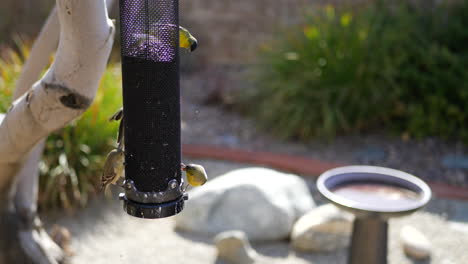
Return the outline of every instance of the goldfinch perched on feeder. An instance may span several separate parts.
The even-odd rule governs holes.
[[[124,158],[125,154],[123,150],[123,124],[123,108],[121,108],[113,115],[112,115],[109,121],[120,121],[118,135],[117,139],[118,147],[110,152],[109,153],[106,159],[101,180],[101,191],[106,187],[105,194],[107,191],[107,186],[110,184],[115,184],[123,177],[124,163]]]
[[[179,26],[179,46],[180,48],[184,48],[191,52],[192,52],[197,48],[198,44],[198,43],[195,37],[185,28],[181,26]],[[150,42],[158,42],[158,37],[150,34],[135,34],[136,43],[136,47],[139,47],[144,45],[144,43]]]
[[[197,48],[198,44],[198,42],[195,37],[191,35],[191,34],[188,30],[181,26],[179,26],[179,45],[181,48],[185,48],[192,52]]]
[[[120,121],[117,139],[118,147],[119,149],[123,149],[123,138],[124,132],[123,111],[123,107],[122,107],[113,115],[109,118],[109,121]]]
[[[123,175],[124,167],[124,152],[121,148],[117,148],[108,153],[105,163],[101,179],[101,185],[100,190],[106,189],[105,190],[107,193],[107,187],[111,184],[116,184],[118,180],[120,180]]]
[[[190,164],[186,165],[182,163],[180,168],[184,171],[185,171],[188,184],[195,187],[203,185],[207,182],[208,178],[205,170],[203,166],[195,164]]]

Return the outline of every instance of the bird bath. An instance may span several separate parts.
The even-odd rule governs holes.
[[[387,168],[371,166],[346,166],[327,171],[320,176],[317,181],[317,187],[320,193],[327,199],[340,208],[353,213],[356,217],[353,224],[352,240],[348,258],[348,264],[387,264],[387,247],[388,219],[392,217],[404,216],[413,213],[427,204],[431,197],[431,191],[427,184],[414,176],[404,172]]]

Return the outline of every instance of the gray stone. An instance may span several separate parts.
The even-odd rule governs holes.
[[[431,253],[431,244],[429,240],[424,236],[424,234],[415,228],[407,225],[402,228],[400,232],[400,237],[405,254],[413,258],[420,260],[426,259],[430,257]]]
[[[291,242],[294,248],[301,251],[326,252],[337,250],[348,246],[350,242],[350,238],[352,229],[353,215],[339,209],[332,204],[325,204],[314,209],[299,219],[294,226],[291,235]]]
[[[447,168],[452,169],[468,169],[468,156],[458,155],[445,155],[442,159],[442,165]]]
[[[356,159],[361,162],[367,163],[371,163],[378,162],[385,160],[387,156],[387,154],[385,150],[379,147],[374,146],[370,146],[357,151],[354,154],[355,159]]]
[[[213,235],[230,230],[243,230],[250,240],[274,240],[287,238],[291,231],[293,224],[297,219],[315,206],[306,184],[304,180],[295,175],[287,174],[264,168],[246,168],[233,171],[218,177],[201,187],[191,190],[185,209],[175,217],[177,229]]]
[[[241,231],[228,231],[218,234],[214,239],[215,244],[218,252],[218,258],[226,261],[233,264],[250,264],[254,262],[257,254],[250,244],[245,233]]]
[[[448,227],[449,225],[449,228],[458,232],[460,232],[464,234],[464,235],[468,235],[468,225],[467,223],[457,222],[449,222]]]

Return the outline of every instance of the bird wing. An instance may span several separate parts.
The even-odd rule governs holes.
[[[117,138],[117,142],[120,150],[121,148],[122,150],[122,146],[124,134],[124,121],[123,119],[120,121],[118,134]]]
[[[113,115],[109,118],[109,121],[118,121],[122,119],[123,115],[123,107],[121,108]]]
[[[107,185],[111,184],[116,177],[118,175],[113,171],[115,170],[111,170],[111,171],[103,173],[101,181],[101,185],[100,190],[102,191]]]

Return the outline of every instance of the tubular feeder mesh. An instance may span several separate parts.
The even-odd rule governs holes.
[[[160,192],[168,189],[168,182],[174,179],[181,183],[180,102],[179,75],[179,50],[178,0],[120,0],[121,39],[124,119],[125,169],[125,178],[133,181],[138,191],[147,192]]]

